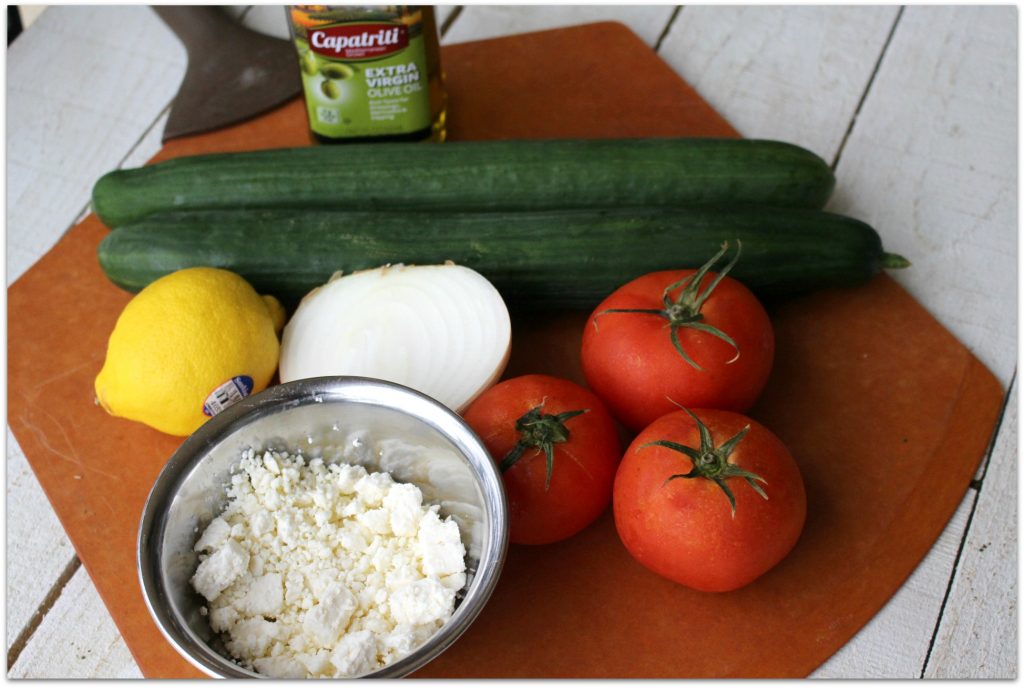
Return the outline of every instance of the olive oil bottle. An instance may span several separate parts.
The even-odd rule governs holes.
[[[298,54],[311,132],[321,142],[444,140],[447,100],[441,67],[438,33],[433,6],[338,6],[298,5],[287,8],[293,38]]]

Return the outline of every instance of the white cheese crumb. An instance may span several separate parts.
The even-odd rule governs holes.
[[[395,484],[388,492],[384,499],[384,510],[389,513],[391,531],[400,536],[409,536],[417,534],[418,522],[422,516],[422,493],[415,485],[407,484]]]
[[[454,602],[455,591],[446,588],[437,580],[433,578],[425,578],[413,582],[393,592],[391,596],[392,609],[392,615],[398,623],[416,626],[429,623],[443,614],[445,610],[451,608]]]
[[[376,643],[371,632],[366,630],[362,630],[347,634],[338,644],[330,656],[339,677],[355,677],[372,671],[377,665],[377,654]]]
[[[231,527],[222,518],[218,517],[212,520],[194,546],[195,551],[213,550],[223,545],[226,541],[230,534]]]
[[[358,605],[354,596],[343,585],[335,585],[315,606],[306,613],[303,624],[303,630],[314,638],[321,647],[332,647],[348,625],[352,615]]]
[[[390,475],[386,473],[372,473],[364,476],[359,479],[355,486],[355,490],[360,500],[366,505],[372,507],[378,506],[394,484],[394,482]]]
[[[209,613],[210,624],[212,629],[217,633],[227,632],[239,618],[238,611],[233,607],[227,606],[212,609]]]
[[[283,603],[283,588],[282,577],[280,573],[268,573],[254,578],[238,606],[241,612],[252,615],[274,616],[281,610]]]
[[[276,622],[267,621],[261,617],[250,617],[239,620],[232,628],[229,639],[226,643],[226,647],[237,656],[246,656],[259,657],[265,654],[273,641],[279,638],[281,630]]]
[[[265,509],[262,509],[252,514],[249,523],[251,533],[258,538],[271,532],[274,527],[274,520],[270,513]]]
[[[296,660],[299,659],[282,655],[257,658],[253,660],[253,665],[257,672],[268,676],[272,676],[287,679],[301,679],[306,677],[306,668]]]
[[[415,485],[396,483],[388,473],[369,473],[359,465],[331,464],[273,451],[259,453],[247,450],[228,490],[229,503],[222,514],[208,525],[195,545],[201,560],[191,584],[208,600],[210,627],[224,636],[225,647],[239,663],[262,674],[281,678],[362,676],[410,654],[452,617],[456,593],[465,586],[465,551],[456,522],[440,518],[437,506],[423,506],[423,495]]]
[[[457,524],[451,520],[441,521],[435,508],[421,518],[418,536],[417,550],[423,561],[422,566],[424,573],[430,576],[446,576],[464,571],[465,567],[464,561],[465,551],[460,538]]]
[[[224,546],[217,549],[208,557],[200,563],[192,580],[193,587],[211,602],[218,598],[223,590],[230,586],[247,569],[250,555],[237,541],[229,539]]]
[[[297,655],[297,659],[305,666],[309,675],[330,675],[331,671],[329,662],[330,658],[329,653],[325,650],[320,650],[311,654],[301,654]]]

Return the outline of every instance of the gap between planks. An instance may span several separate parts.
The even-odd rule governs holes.
[[[456,5],[453,9],[444,19],[439,29],[440,38],[443,38],[448,32],[451,27],[461,14],[464,8],[462,5]]]
[[[659,53],[663,42],[670,33],[673,26],[684,6],[676,6],[666,22],[665,26],[657,39],[653,48],[655,53]]]
[[[944,593],[926,653],[922,662],[919,678],[924,679],[941,627],[944,614],[955,584],[968,538],[971,533],[971,528],[996,443],[1002,429],[1008,406],[1016,381],[1016,368],[1003,400],[998,419],[993,429],[989,444],[982,458],[981,475],[971,482],[970,488],[975,491],[974,498],[963,530]]]
[[[47,614],[53,607],[69,582],[74,575],[81,567],[80,559],[75,554],[65,567],[37,609],[8,650],[7,655],[7,663],[8,671],[12,668]]]
[[[901,6],[898,11],[891,26],[873,69],[852,115],[848,126],[842,137],[831,165],[832,171],[836,170],[848,140],[852,133],[857,120],[882,64],[904,12],[905,7]]]

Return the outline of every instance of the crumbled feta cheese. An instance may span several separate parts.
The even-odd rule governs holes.
[[[407,484],[395,484],[388,492],[384,499],[384,510],[390,514],[390,525],[391,531],[400,536],[410,536],[416,534],[418,527],[418,522],[422,516],[422,493],[415,485]]]
[[[251,584],[240,601],[238,607],[242,612],[253,615],[274,616],[281,610],[283,603],[283,588],[282,577],[280,573],[268,573],[253,579]]]
[[[279,464],[271,452],[266,452],[264,455],[264,464],[268,471],[274,474],[280,474],[280,466]]]
[[[460,538],[457,524],[451,520],[441,521],[436,510],[431,510],[422,517],[418,536],[417,549],[423,560],[422,570],[429,576],[445,576],[464,571],[465,567],[464,559],[465,551]]]
[[[467,580],[466,574],[463,572],[460,572],[441,577],[440,581],[445,587],[455,591],[458,591],[465,587]]]
[[[360,466],[345,464],[336,464],[331,466],[331,470],[336,478],[336,484],[341,494],[350,495],[355,492],[355,485],[360,478],[366,475],[366,471]]]
[[[320,675],[332,675],[329,663],[330,661],[330,653],[325,650],[319,650],[310,654],[298,654],[297,658],[306,668],[309,675],[317,676]]]
[[[229,538],[224,546],[217,549],[208,557],[200,563],[192,580],[193,587],[208,600],[212,602],[241,575],[247,570],[250,554],[236,541]]]
[[[437,580],[433,578],[425,578],[413,582],[394,591],[391,595],[391,603],[392,615],[398,623],[415,626],[429,623],[443,615],[445,610],[452,608],[454,601],[455,591],[446,588]]]
[[[355,677],[369,672],[377,667],[377,654],[376,643],[371,632],[366,630],[362,630],[347,634],[337,645],[331,655],[331,662],[334,666],[339,677]]]
[[[364,511],[356,515],[357,521],[373,533],[381,535],[386,535],[391,533],[390,520],[390,514],[386,509],[381,508]]]
[[[315,606],[306,613],[303,624],[303,630],[310,635],[323,647],[332,647],[349,623],[351,617],[357,606],[356,598],[343,585],[335,585]]]
[[[249,656],[254,658],[263,656],[270,645],[278,637],[281,630],[277,623],[265,620],[261,617],[251,617],[239,620],[232,628],[229,639],[224,643],[228,649],[237,656]]]
[[[355,486],[355,491],[359,498],[366,506],[375,507],[380,504],[387,493],[394,484],[394,482],[390,475],[386,473],[372,473],[364,476],[358,480]]]
[[[274,520],[270,513],[264,509],[260,509],[251,515],[249,522],[250,532],[258,538],[271,532],[274,527]]]
[[[247,449],[228,490],[229,504],[201,535],[195,547],[201,561],[191,583],[209,602],[210,628],[225,635],[225,647],[241,665],[278,678],[360,676],[407,656],[441,627],[453,614],[456,592],[465,585],[465,551],[456,522],[438,517],[438,506],[424,507],[422,492],[414,485],[395,482],[388,473],[369,473],[359,465],[331,464],[274,451],[257,453]]]
[[[217,633],[227,632],[239,618],[238,610],[231,606],[224,606],[212,609],[209,613],[210,624],[212,629]]]
[[[204,531],[194,547],[195,551],[213,550],[223,545],[226,541],[230,534],[231,528],[221,517],[214,518]]]
[[[253,660],[253,667],[260,673],[269,676],[287,679],[301,679],[306,677],[307,671],[304,665],[299,662],[297,658],[287,657],[289,656],[277,655],[279,656],[263,657],[257,658]]]
[[[416,635],[412,626],[405,624],[400,624],[391,632],[386,635],[381,641],[381,646],[388,651],[393,653],[400,657],[409,654],[418,644]]]

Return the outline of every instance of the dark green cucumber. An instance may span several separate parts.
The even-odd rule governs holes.
[[[172,210],[288,208],[350,210],[416,210],[470,212],[630,206],[682,206],[745,203],[814,208],[823,208],[834,187],[834,175],[823,159],[800,147],[782,142],[735,139],[661,139],[450,142],[442,145],[409,144],[326,146],[185,157],[135,169],[117,170],[102,177],[93,188],[92,210],[112,228],[157,212]]]
[[[620,285],[649,271],[702,266],[725,242],[742,241],[742,256],[731,274],[765,297],[819,288],[862,284],[883,267],[902,267],[899,257],[884,253],[877,233],[868,225],[854,219],[815,210],[767,208],[728,209],[624,209],[605,211],[556,211],[509,213],[380,213],[313,211],[206,211],[161,213],[117,229],[104,238],[98,250],[101,267],[115,284],[135,292],[161,276],[185,267],[210,266],[229,269],[245,277],[257,290],[293,302],[340,270],[346,273],[391,263],[435,264],[450,260],[477,270],[493,282],[511,307],[536,309],[591,308]]]

